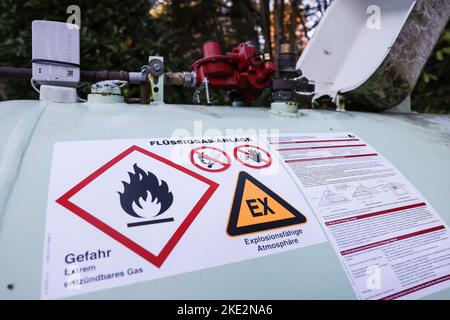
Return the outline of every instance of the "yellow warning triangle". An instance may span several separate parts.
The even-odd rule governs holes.
[[[237,183],[229,220],[227,231],[229,235],[234,236],[257,232],[304,223],[307,221],[306,217],[266,186],[246,172],[240,172]]]

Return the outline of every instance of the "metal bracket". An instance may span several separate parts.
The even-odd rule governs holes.
[[[210,106],[211,104],[210,93],[209,86],[209,82],[206,76],[204,79],[200,87],[197,88],[194,93],[193,98],[194,103],[200,104],[201,102],[200,93],[203,89],[205,91],[206,103],[206,105]]]
[[[141,68],[141,73],[143,74],[144,78],[149,80],[150,84],[150,102],[158,104],[164,103],[164,58],[159,56],[149,56],[149,63]]]

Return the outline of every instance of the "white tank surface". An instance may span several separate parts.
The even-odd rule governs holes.
[[[177,129],[183,128],[194,134],[194,127],[208,134],[225,135],[227,129],[258,130],[276,129],[283,133],[320,132],[353,132],[373,146],[405,175],[433,206],[446,223],[450,225],[450,169],[450,116],[440,115],[349,112],[338,112],[323,110],[303,110],[301,117],[282,117],[262,108],[177,105],[152,105],[68,103],[53,103],[34,101],[7,101],[0,104],[0,298],[40,298],[43,260],[47,197],[54,142],[68,141],[168,137]],[[355,299],[353,290],[331,245],[327,242],[309,247],[227,265],[85,294],[76,297],[95,299],[134,298],[157,299],[166,298],[247,299],[281,298],[312,299]],[[449,289],[425,297],[429,299],[450,299],[450,293]]]

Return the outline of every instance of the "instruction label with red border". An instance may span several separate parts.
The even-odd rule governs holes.
[[[49,187],[44,253],[44,262],[42,284],[42,297],[48,299],[66,297],[218,266],[296,249],[326,241],[326,237],[302,193],[286,167],[271,150],[265,139],[256,136],[238,137],[227,136],[206,138],[161,138],[67,142],[56,143],[54,147]]]
[[[359,137],[351,133],[303,133],[283,135],[268,138],[273,150],[277,150],[311,204],[339,258],[358,298],[363,299],[415,299],[450,287],[450,244],[448,227],[431,206],[409,181],[388,161],[378,152]]]

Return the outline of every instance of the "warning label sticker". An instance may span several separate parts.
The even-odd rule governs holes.
[[[251,145],[238,145],[234,150],[234,155],[236,159],[242,164],[250,168],[257,169],[261,169],[266,168],[270,166],[272,162],[272,158],[269,152],[262,148],[257,146]]]
[[[217,184],[200,175],[140,147],[132,146],[107,163],[76,185],[56,201],[58,203],[122,244],[157,267],[161,265],[217,188]],[[181,197],[184,184],[196,190],[189,199]],[[119,191],[109,186],[117,182],[117,177],[122,177],[123,191]],[[114,201],[92,201],[93,194],[99,200],[103,197]],[[124,216],[119,219],[111,212],[121,212]]]
[[[392,164],[361,138],[352,133],[330,133],[284,134],[269,139],[272,149],[282,158],[306,196],[321,222],[358,298],[369,300],[415,299],[450,287],[450,235],[446,224],[429,203],[419,192]]]
[[[42,298],[57,298],[80,294],[241,261],[324,242],[326,239],[310,208],[287,168],[272,151],[264,139],[255,136],[243,137],[227,137],[194,139],[149,139],[67,142],[55,144],[53,156],[48,199],[42,291]]]
[[[232,207],[227,231],[229,235],[234,236],[274,229],[299,224],[305,223],[307,219],[303,215],[266,186],[246,172],[241,172],[239,175]]]
[[[212,147],[204,146],[196,148],[191,151],[191,161],[196,167],[206,171],[213,172],[220,172],[225,170],[229,168],[231,163],[230,157],[222,150]]]

